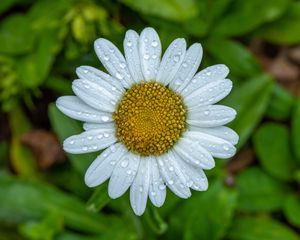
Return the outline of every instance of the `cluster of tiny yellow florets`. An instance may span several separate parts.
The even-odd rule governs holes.
[[[164,153],[173,146],[185,130],[186,109],[180,96],[168,88],[156,82],[143,82],[133,86],[125,92],[124,96],[122,97],[114,114],[114,116],[116,127],[116,135],[119,141],[123,143],[130,151],[137,153],[143,156],[154,155],[160,155]]]

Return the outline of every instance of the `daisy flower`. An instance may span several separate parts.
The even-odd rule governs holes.
[[[103,150],[90,166],[85,175],[85,183],[90,187],[95,187],[109,179],[108,190],[109,196],[114,199],[120,197],[130,188],[130,202],[135,214],[142,215],[145,210],[148,197],[155,206],[159,207],[163,205],[166,197],[166,186],[180,198],[188,198],[192,195],[190,190],[205,191],[208,187],[208,182],[204,170],[211,169],[215,166],[214,157],[221,158],[230,158],[235,154],[236,150],[234,146],[238,141],[238,135],[228,127],[222,126],[233,120],[236,114],[235,110],[226,106],[214,104],[228,95],[232,88],[232,82],[226,78],[230,70],[224,65],[220,64],[209,67],[196,73],[202,58],[202,47],[198,42],[186,49],[186,41],[181,38],[175,39],[169,46],[161,59],[162,48],[159,36],[153,28],[145,28],[140,35],[132,30],[127,30],[124,42],[124,57],[114,44],[103,38],[97,39],[94,44],[96,54],[109,74],[89,66],[81,66],[75,70],[79,78],[73,81],[72,88],[76,96],[64,96],[59,98],[56,103],[58,108],[65,114],[70,117],[84,122],[83,127],[85,131],[78,135],[71,136],[65,140],[63,146],[65,151],[74,154],[79,154]]]

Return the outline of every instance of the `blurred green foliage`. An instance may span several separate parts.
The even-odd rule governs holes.
[[[300,197],[299,193],[300,179],[300,108],[299,89],[294,89],[293,94],[274,77],[265,70],[265,64],[248,48],[252,43],[264,41],[276,48],[300,46],[300,2],[296,0],[126,0],[113,1],[105,0],[0,0],[0,105],[1,109],[0,162],[0,240],[28,239],[39,240],[149,239],[256,240],[300,240]],[[224,63],[231,69],[230,76],[234,83],[233,92],[222,102],[238,110],[237,118],[229,125],[241,135],[238,147],[240,153],[236,160],[243,163],[248,157],[243,152],[250,152],[251,162],[232,172],[228,166],[235,162],[217,160],[217,168],[207,172],[211,183],[207,192],[194,192],[190,199],[183,201],[169,192],[165,204],[158,210],[149,203],[143,217],[136,217],[130,208],[128,195],[112,201],[108,198],[106,184],[90,190],[83,184],[83,174],[96,155],[67,155],[67,161],[42,171],[38,168],[36,156],[22,142],[23,133],[41,128],[53,131],[61,141],[68,136],[82,131],[82,125],[60,113],[53,103],[58,96],[71,94],[71,81],[76,78],[74,69],[82,64],[102,68],[93,51],[93,41],[100,37],[108,38],[121,48],[125,30],[131,28],[139,31],[147,26],[152,26],[159,32],[164,50],[174,38],[185,37],[189,43],[201,42],[204,49],[202,68],[211,64]]]

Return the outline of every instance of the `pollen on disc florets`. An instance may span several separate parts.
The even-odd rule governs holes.
[[[173,146],[185,130],[186,109],[181,97],[173,91],[166,87],[156,82],[143,82],[133,86],[128,90],[125,93],[121,99],[114,114],[114,116],[116,127],[116,135],[119,141],[123,143],[130,151],[137,153],[143,156],[154,155],[161,155]]]

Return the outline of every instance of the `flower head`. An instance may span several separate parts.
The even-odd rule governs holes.
[[[196,73],[202,58],[202,46],[196,42],[186,50],[186,43],[184,39],[177,39],[172,42],[161,59],[161,44],[158,36],[153,28],[145,28],[139,36],[134,30],[127,31],[124,42],[125,59],[119,50],[110,42],[104,39],[95,40],[95,50],[100,60],[109,73],[105,73],[92,67],[84,66],[78,68],[76,72],[79,78],[73,81],[72,88],[76,96],[68,96],[60,97],[55,104],[65,115],[84,122],[84,132],[78,135],[72,136],[64,141],[64,148],[67,152],[76,154],[104,150],[89,167],[85,175],[85,182],[90,187],[96,186],[109,179],[108,193],[111,198],[118,198],[130,188],[130,200],[132,208],[137,215],[141,215],[145,209],[148,197],[155,206],[159,207],[163,205],[166,195],[166,186],[179,197],[186,198],[191,196],[190,188],[201,192],[207,189],[208,182],[203,170],[214,168],[215,164],[213,157],[224,158],[232,157],[236,150],[234,146],[238,140],[237,134],[228,127],[222,126],[233,120],[236,114],[234,109],[221,105],[214,105],[228,95],[232,87],[232,82],[226,78],[229,72],[228,68],[224,65],[214,65]]]

